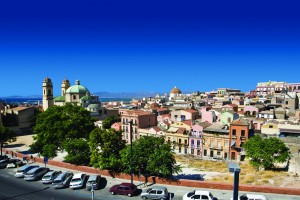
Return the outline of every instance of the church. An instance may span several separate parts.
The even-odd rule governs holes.
[[[85,108],[89,111],[90,111],[92,116],[98,116],[99,114],[99,110],[101,110],[101,103],[98,96],[92,95],[86,87],[80,84],[80,81],[78,80],[75,81],[75,85],[71,86],[69,80],[65,79],[62,81],[61,86],[61,95],[59,96],[54,97],[53,94],[53,86],[52,82],[50,78],[46,77],[43,81],[42,87],[43,91],[43,109],[44,111],[48,108],[52,106],[62,106],[66,104],[66,103],[70,103],[77,106],[81,106]]]

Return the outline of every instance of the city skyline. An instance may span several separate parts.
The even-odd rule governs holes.
[[[235,88],[247,92],[254,89],[258,82],[275,81],[300,82],[298,74],[300,63],[300,23],[299,2],[291,0],[282,1],[199,1],[193,0],[185,2],[181,1],[97,1],[89,0],[84,2],[68,1],[42,1],[29,1],[0,2],[0,58],[1,74],[0,83],[1,87],[0,96],[14,96],[41,95],[42,91],[41,83],[46,76],[52,79],[54,90],[54,95],[60,95],[60,85],[63,79],[67,78],[72,86],[77,79],[92,92],[152,92],[169,93],[172,88],[176,86],[183,91],[210,91],[219,88]]]

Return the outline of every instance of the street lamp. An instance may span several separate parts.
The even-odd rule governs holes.
[[[93,184],[91,190],[92,196],[92,200],[94,200],[94,193]]]
[[[132,150],[132,141],[133,133],[132,135],[133,129],[133,120],[131,119],[128,123],[130,127],[129,126],[130,138],[130,170],[131,180],[131,184],[133,184],[133,176],[132,161],[132,155],[133,157],[132,153],[133,155]]]
[[[233,200],[238,200],[238,196],[239,182],[239,178],[240,168],[238,164],[234,163],[228,163],[228,166],[229,172],[234,172],[234,181],[233,196]]]

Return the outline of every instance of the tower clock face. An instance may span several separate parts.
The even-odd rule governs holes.
[[[46,86],[48,84],[44,83],[43,82],[43,86]]]

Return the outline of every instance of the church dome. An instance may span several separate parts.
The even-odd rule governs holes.
[[[172,94],[181,94],[182,93],[180,89],[179,90],[176,86],[169,92]]]
[[[157,103],[155,102],[150,105],[150,109],[155,109],[160,108],[160,105]]]
[[[66,93],[69,94],[82,94],[87,95],[85,94],[89,93],[89,90],[85,87],[81,85],[80,86],[80,81],[78,80],[76,80],[75,85],[72,86],[67,89]]]

